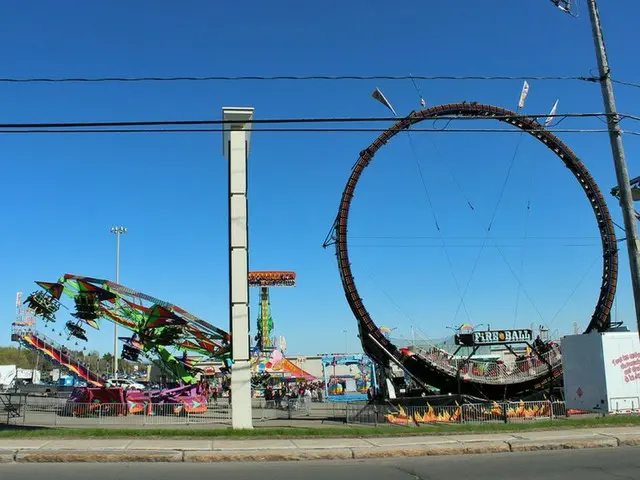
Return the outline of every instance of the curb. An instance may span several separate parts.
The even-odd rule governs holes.
[[[104,451],[100,452],[96,451],[74,451],[18,450],[14,457],[14,461],[20,463],[114,463],[137,462],[183,462],[183,452],[174,450],[162,451]]]
[[[184,453],[183,461],[189,463],[239,462],[246,461],[254,461],[258,462],[271,461],[291,461],[314,460],[350,460],[354,458],[352,449],[348,448],[341,448],[339,449],[276,449],[258,452],[254,451],[192,451]]]
[[[101,451],[63,450],[0,450],[0,464],[13,463],[118,463],[145,462],[198,463],[327,460],[342,460],[382,458],[508,453],[577,449],[610,448],[629,446],[640,446],[640,435],[633,434],[619,436],[585,437],[566,439],[551,439],[543,441],[524,440],[502,441],[484,441],[455,444],[449,443],[436,443],[422,446],[418,445],[409,447],[375,447],[284,449],[253,450],[209,450],[205,451],[191,450],[105,450]]]
[[[552,451],[553,450],[578,449],[601,448],[608,448],[621,446],[617,438],[597,438],[589,437],[587,438],[576,438],[569,440],[549,440],[543,443],[536,441],[528,441],[522,440],[514,441],[510,441],[509,445],[512,452]]]

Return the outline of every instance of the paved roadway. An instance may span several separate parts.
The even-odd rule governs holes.
[[[234,478],[246,480],[297,480],[301,478],[308,480],[353,480],[359,478],[370,480],[424,480],[468,478],[474,480],[601,480],[640,479],[640,447],[623,448],[572,450],[505,454],[403,458],[363,461],[260,463],[194,464],[185,463],[165,464],[14,464],[0,465],[0,479],[5,480],[41,480],[45,478],[63,478],[67,480],[117,480],[132,479],[174,480],[178,478]]]

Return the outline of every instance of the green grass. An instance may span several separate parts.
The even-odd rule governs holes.
[[[378,426],[342,426],[317,428],[307,427],[258,427],[252,430],[235,430],[228,428],[207,429],[203,428],[70,428],[0,427],[0,438],[169,438],[264,438],[336,438],[429,435],[513,432],[591,428],[610,426],[616,427],[640,425],[640,417],[610,416],[612,417],[547,421],[537,421],[519,424],[508,424],[500,423],[451,425],[445,424],[414,426],[410,427],[386,425]]]

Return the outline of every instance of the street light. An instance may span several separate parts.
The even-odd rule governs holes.
[[[345,338],[345,354],[348,353],[348,347],[347,330],[343,330],[343,331]]]
[[[121,234],[127,233],[127,228],[120,226],[115,226],[110,229],[111,233],[116,234],[116,264],[115,283],[118,284],[119,282],[119,274],[120,252],[120,238]],[[118,375],[118,332],[117,323],[114,322],[114,330],[113,371],[114,379],[117,379]]]

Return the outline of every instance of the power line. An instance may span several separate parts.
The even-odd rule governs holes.
[[[572,240],[595,239],[600,239],[600,236],[579,235],[563,236],[495,236],[491,237],[495,240],[505,239],[516,240],[528,239],[529,240]],[[440,236],[367,236],[351,235],[348,237],[355,239],[398,239],[402,240],[419,239],[440,239]],[[476,240],[483,239],[485,236],[444,236],[443,238],[450,240]]]
[[[601,79],[597,77],[573,76],[457,76],[375,75],[366,76],[360,75],[311,75],[309,76],[174,76],[162,77],[152,76],[130,77],[61,77],[57,78],[47,77],[12,78],[5,77],[0,79],[0,83],[105,83],[109,82],[122,83],[147,82],[229,82],[252,81],[371,81],[375,80],[398,81],[418,80],[423,81],[495,81],[518,80],[541,81],[574,81],[597,82]]]
[[[638,88],[640,88],[640,83],[629,82],[625,81],[612,79],[611,81],[614,83],[627,86]]]
[[[523,243],[505,244],[495,244],[489,245],[475,244],[456,245],[426,244],[359,244],[349,245],[349,248],[355,247],[359,248],[416,248],[494,248],[498,249],[503,248],[521,248],[525,245]],[[572,248],[583,247],[597,247],[602,244],[598,243],[593,243],[554,244],[552,248],[561,247],[568,247]],[[528,247],[535,248],[550,248],[550,245],[528,245]]]
[[[208,133],[223,132],[227,130],[220,128],[203,128],[199,129],[179,128],[154,128],[140,129],[130,128],[76,129],[4,129],[0,126],[0,134],[35,134],[84,133]],[[273,129],[267,128],[252,129],[252,133],[263,132],[274,133],[278,132],[283,133],[364,133],[369,132],[380,133],[386,131],[386,128],[277,128]],[[499,129],[412,129],[412,132],[435,133],[521,133],[521,130]],[[608,133],[608,129],[544,129],[553,133]],[[622,133],[640,136],[640,131],[632,131],[624,130]],[[538,130],[529,130],[528,133],[534,133]]]
[[[398,117],[303,117],[299,118],[274,118],[254,119],[247,121],[221,120],[159,120],[90,122],[4,123],[0,123],[0,128],[73,128],[96,127],[177,126],[196,126],[244,124],[284,124],[299,123],[303,124],[312,123],[345,123],[398,122]],[[447,115],[428,117],[423,120],[507,120],[523,118],[560,117],[584,118],[589,117],[606,117],[607,113],[599,112],[575,112],[550,115],[547,113],[523,116],[524,115],[467,115],[463,116],[457,115]],[[638,116],[624,115],[620,117],[640,120]]]

